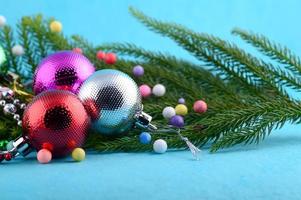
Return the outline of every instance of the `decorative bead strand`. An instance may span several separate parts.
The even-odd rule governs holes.
[[[22,126],[22,121],[20,116],[17,112],[20,110],[24,110],[26,108],[26,104],[21,102],[19,99],[14,99],[14,91],[9,88],[0,86],[0,106],[4,108],[3,109],[4,114],[9,115],[13,115],[13,119],[16,120],[18,126]]]

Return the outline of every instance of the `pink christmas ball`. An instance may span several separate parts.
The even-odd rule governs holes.
[[[54,89],[59,90],[67,90],[77,94],[78,91],[83,82],[91,75],[96,71],[93,65],[84,55],[77,53],[73,51],[60,51],[50,55],[43,59],[37,68],[34,75],[33,86],[33,90],[36,95],[46,90]]]
[[[139,88],[141,95],[141,96],[145,98],[150,96],[151,94],[151,89],[148,85],[144,84],[139,87]]]
[[[203,100],[199,100],[195,102],[193,106],[194,111],[198,113],[203,113],[207,111],[207,106],[206,102],[202,101]]]
[[[39,163],[44,164],[49,163],[51,161],[52,157],[52,155],[50,151],[46,149],[41,149],[37,154],[37,159]]]

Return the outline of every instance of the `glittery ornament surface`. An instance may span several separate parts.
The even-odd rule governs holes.
[[[45,148],[51,151],[54,157],[58,157],[68,155],[73,149],[82,145],[86,137],[90,124],[90,119],[84,107],[78,97],[70,92],[58,90],[50,90],[42,93],[34,98],[31,104],[28,105],[24,113],[23,122],[23,136],[29,139],[30,144],[37,150]]]
[[[82,101],[92,118],[94,129],[98,132],[105,135],[118,135],[126,132],[133,127],[134,119],[135,114],[142,109],[141,98],[139,90],[137,85],[132,78],[131,78],[126,74],[118,70],[107,69],[94,72],[83,84],[78,94],[79,97]]]
[[[43,91],[51,89],[67,90],[72,92],[77,93],[80,86],[90,75],[94,73],[95,69],[91,62],[87,58],[81,54],[71,51],[61,51],[50,55],[41,61],[35,72],[33,85],[33,89],[36,95]]]

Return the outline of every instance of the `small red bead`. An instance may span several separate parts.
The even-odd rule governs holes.
[[[50,152],[53,151],[53,145],[51,143],[47,142],[46,142],[42,144],[42,149],[46,149],[50,151]]]
[[[73,51],[74,52],[82,54],[83,52],[81,48],[74,48]]]
[[[98,51],[96,55],[99,60],[104,60],[104,59],[106,55],[104,52],[100,51]]]
[[[6,161],[10,161],[12,159],[12,155],[9,153],[8,153],[4,155],[4,157]]]
[[[106,64],[115,64],[117,60],[117,58],[116,54],[112,53],[107,53],[105,56],[104,60]]]

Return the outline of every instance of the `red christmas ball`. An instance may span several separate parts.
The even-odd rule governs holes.
[[[83,105],[76,95],[70,92],[61,90],[50,90],[41,93],[33,99],[33,101],[29,104],[24,112],[23,121],[23,136],[28,139],[29,143],[38,151],[42,149],[46,149],[50,151],[54,157],[60,157],[65,156],[72,152],[73,149],[82,145],[87,135],[90,124],[90,119]]]
[[[104,58],[105,63],[108,64],[115,64],[117,60],[117,58],[116,54],[112,53],[107,53]]]

